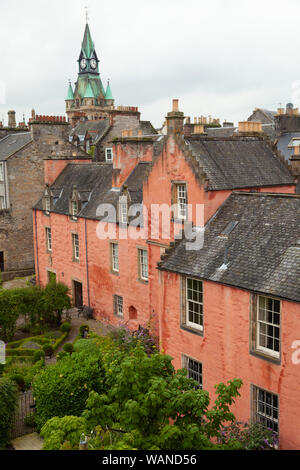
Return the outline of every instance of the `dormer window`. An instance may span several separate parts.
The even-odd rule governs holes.
[[[76,221],[78,217],[78,215],[81,209],[81,200],[80,195],[75,185],[74,184],[71,198],[69,204],[69,211],[71,219]]]
[[[73,217],[77,217],[78,213],[78,202],[76,201],[72,201],[72,212],[71,212]]]
[[[105,151],[105,158],[107,162],[112,162],[113,160],[113,149],[111,148],[106,148]]]
[[[46,212],[50,212],[51,208],[51,203],[50,198],[46,197],[45,200],[45,210]]]
[[[121,225],[126,225],[127,227],[128,219],[128,200],[127,195],[124,195],[119,198],[119,221]]]
[[[49,185],[47,184],[44,191],[43,202],[42,201],[43,207],[43,209],[45,213],[45,215],[49,215],[50,212],[52,207],[52,199],[53,199],[51,191]]]

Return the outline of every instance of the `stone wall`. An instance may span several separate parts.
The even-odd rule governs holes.
[[[61,159],[72,156],[75,161],[77,156],[86,156],[85,152],[65,140],[68,136],[68,124],[53,124],[39,123],[32,126],[33,141],[11,156],[7,161],[7,167],[10,209],[0,212],[0,252],[4,252],[4,272],[2,277],[6,280],[15,276],[34,272],[34,256],[33,233],[32,208],[42,196],[44,187],[44,170],[45,158],[49,163],[49,158]]]

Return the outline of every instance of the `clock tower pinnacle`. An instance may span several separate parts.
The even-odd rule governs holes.
[[[104,117],[104,112],[114,108],[114,101],[110,92],[109,100],[106,97],[106,93],[101,80],[99,70],[99,61],[92,38],[87,17],[86,18],[86,24],[78,62],[78,77],[72,97],[72,87],[70,83],[66,103],[66,113],[73,126],[76,125],[77,121],[81,118],[92,120]]]

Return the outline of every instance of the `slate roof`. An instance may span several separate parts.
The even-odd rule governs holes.
[[[179,242],[159,265],[159,269],[171,271],[244,289],[300,302],[300,196],[268,193],[233,192],[205,227],[204,245],[202,249],[193,251],[186,251],[185,240]],[[238,222],[227,236],[221,234],[231,222]]]
[[[145,135],[151,135],[159,133],[157,131],[152,125],[150,121],[140,121],[140,128],[142,131],[144,136]]]
[[[84,218],[101,220],[102,217],[97,217],[97,209],[100,204],[112,204],[117,210],[119,197],[122,193],[117,189],[112,187],[112,179],[113,165],[108,163],[72,164],[66,166],[50,188],[54,199],[54,206],[51,212],[60,214],[69,215],[69,201],[72,195],[74,184],[79,193],[82,204],[82,208],[78,215]],[[121,189],[126,185],[129,193],[131,204],[138,204],[142,203],[143,197],[143,193],[142,189],[144,180],[146,179],[152,165],[152,162],[140,162],[134,169],[125,182]],[[43,210],[42,199],[36,204],[35,208],[39,210]]]
[[[205,131],[209,137],[229,137],[233,136],[238,132],[238,128],[233,126],[231,127],[227,127],[209,128],[210,127],[205,128]]]
[[[84,140],[87,131],[88,131],[94,143],[100,139],[101,139],[104,134],[109,130],[110,126],[108,118],[103,120],[85,121],[79,122],[75,128],[70,132],[70,136],[79,135],[80,140]]]
[[[196,169],[201,167],[209,179],[208,190],[238,189],[290,184],[293,184],[293,178],[289,170],[274,152],[268,143],[262,137],[233,137],[229,138],[187,137],[185,140],[194,157],[193,165]]]
[[[10,134],[0,140],[0,161],[6,160],[12,155],[16,152],[18,151],[30,142],[31,142],[31,133],[29,132],[25,132],[27,133],[22,133]]]

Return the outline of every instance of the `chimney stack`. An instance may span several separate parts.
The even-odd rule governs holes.
[[[172,111],[168,113],[166,118],[167,122],[167,133],[168,135],[173,134],[183,134],[183,130],[184,122],[185,118],[184,113],[179,111],[178,99],[173,99],[173,102]]]
[[[14,110],[10,110],[9,112],[8,110],[8,127],[13,128],[17,127],[16,126],[16,116],[15,118],[16,112]]]
[[[240,123],[239,121],[238,129],[240,134],[255,134],[262,133],[262,123],[259,121],[241,121]]]
[[[202,124],[198,124],[194,126],[194,130],[193,134],[195,135],[195,134],[199,135],[200,134],[204,134],[204,126]]]

